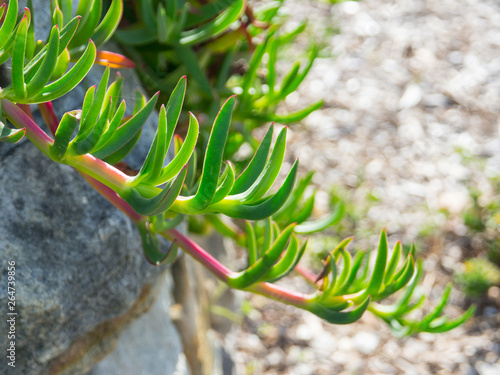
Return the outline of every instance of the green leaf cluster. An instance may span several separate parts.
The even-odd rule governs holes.
[[[287,118],[273,117],[270,111],[299,86],[307,74],[317,54],[314,48],[305,67],[296,64],[278,86],[276,79],[277,49],[304,30],[302,25],[288,34],[279,34],[274,25],[261,32],[261,25],[273,21],[281,2],[267,4],[254,14],[243,0],[220,0],[200,5],[194,2],[145,0],[135,3],[141,22],[131,30],[118,32],[117,37],[131,46],[168,46],[163,51],[173,51],[182,59],[180,66],[193,76],[201,72],[203,60],[196,48],[205,47],[209,54],[222,53],[224,63],[215,85],[208,83],[209,106],[199,110],[211,121],[211,126],[200,126],[196,116],[190,112],[184,138],[175,134],[186,103],[187,78],[183,75],[169,91],[168,101],[158,92],[149,99],[138,90],[132,114],[126,116],[126,105],[122,97],[123,78],[119,73],[111,83],[111,66],[106,68],[98,85],[88,88],[81,109],[66,111],[59,121],[54,113],[48,125],[54,134],[48,135],[32,120],[29,104],[46,103],[65,95],[81,82],[100,57],[96,48],[112,36],[119,24],[124,8],[121,0],[113,0],[107,12],[103,14],[101,0],[83,0],[78,3],[77,16],[72,17],[72,0],[51,0],[53,26],[46,42],[35,42],[30,7],[18,18],[18,0],[10,0],[9,5],[0,7],[3,22],[0,28],[0,61],[3,65],[11,58],[11,83],[0,90],[1,115],[0,142],[17,143],[24,135],[52,160],[74,167],[100,192],[132,219],[137,226],[147,260],[156,265],[175,261],[179,246],[188,251],[231,287],[263,294],[307,310],[332,323],[345,324],[356,322],[367,309],[384,320],[398,333],[409,334],[420,331],[444,332],[464,322],[473,313],[472,308],[459,318],[451,321],[441,315],[450,295],[450,288],[446,289],[440,304],[420,321],[408,320],[405,315],[422,305],[423,297],[414,302],[422,267],[414,261],[414,249],[405,255],[398,242],[389,258],[386,230],[381,235],[373,263],[368,253],[358,252],[353,258],[346,248],[351,238],[342,241],[325,260],[324,270],[310,284],[316,289],[308,295],[286,291],[272,284],[295,270],[307,247],[307,240],[301,240],[300,235],[317,232],[339,222],[343,213],[343,204],[338,202],[333,212],[322,219],[312,221],[315,193],[308,194],[312,173],[299,180],[295,187],[299,161],[294,162],[283,181],[277,184],[285,159],[287,127],[280,128],[274,141],[275,125],[271,125],[261,141],[240,138],[231,129],[232,116],[241,118],[247,132],[254,128],[256,121],[301,119],[319,105],[315,105]],[[248,265],[243,271],[231,272],[175,229],[184,217],[202,216],[222,233],[231,237],[248,250]],[[144,124],[160,101],[158,126],[147,156],[136,175],[127,175],[114,167],[134,148]],[[240,79],[240,98],[225,91],[231,65],[237,50],[245,43],[236,43],[242,30],[244,35],[263,38],[251,55],[249,65]],[[244,141],[253,143],[254,152],[239,171],[227,156],[236,153]],[[393,305],[381,305],[380,301],[399,292],[403,294]],[[174,240],[167,251],[162,250],[160,235]],[[268,55],[266,76],[259,75],[264,55]],[[172,147],[173,157],[167,162],[167,154]],[[243,28],[233,28],[236,23],[245,24]],[[8,119],[17,129],[6,126]]]

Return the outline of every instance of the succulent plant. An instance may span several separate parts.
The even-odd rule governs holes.
[[[230,131],[231,119],[237,100],[235,96],[228,97],[214,118],[204,147],[197,147],[200,126],[194,114],[189,113],[189,125],[184,139],[175,134],[185,99],[187,77],[180,78],[165,104],[160,106],[157,131],[145,161],[136,176],[129,176],[114,166],[132,150],[140,134],[142,126],[157,105],[159,93],[148,99],[138,91],[132,115],[125,116],[125,101],[121,100],[122,77],[118,74],[110,84],[111,68],[107,67],[99,84],[88,88],[81,109],[66,111],[59,121],[53,110],[51,101],[67,94],[84,78],[99,58],[96,47],[112,35],[120,19],[123,5],[121,0],[114,0],[100,24],[102,6],[99,0],[80,1],[76,17],[71,15],[71,1],[53,1],[53,27],[47,41],[32,46],[34,37],[30,31],[31,11],[27,8],[18,22],[18,2],[14,0],[0,8],[0,13],[5,16],[0,31],[0,58],[3,64],[11,58],[11,83],[0,91],[1,116],[0,141],[15,143],[25,136],[51,160],[71,166],[83,175],[91,185],[132,220],[137,225],[146,258],[154,265],[173,262],[180,247],[230,287],[260,294],[311,312],[331,323],[344,324],[355,322],[368,309],[400,333],[407,334],[420,331],[441,332],[457,327],[473,313],[472,308],[457,320],[447,321],[441,314],[451,290],[447,288],[442,300],[435,310],[420,321],[407,320],[405,315],[422,304],[423,298],[414,300],[422,271],[412,251],[404,257],[400,243],[396,244],[390,258],[385,230],[381,235],[373,267],[367,253],[357,252],[353,258],[346,248],[352,238],[342,241],[325,260],[324,270],[317,276],[298,266],[308,243],[299,236],[319,231],[338,221],[342,214],[342,205],[324,219],[309,221],[314,198],[305,198],[304,193],[313,175],[307,175],[294,188],[298,166],[296,161],[279,187],[270,193],[284,163],[287,128],[281,128],[272,147],[274,125],[270,127],[242,172],[238,174],[232,162],[223,160]],[[172,11],[175,2],[160,3],[156,14],[150,6],[151,1],[141,1],[143,16],[149,18],[139,35],[162,37],[163,41],[186,47],[218,36],[242,14],[242,2],[233,0],[221,14],[213,9],[219,2],[200,7],[198,17],[186,7]],[[201,215],[248,250],[248,266],[243,270],[231,271],[175,227],[183,218]],[[302,293],[286,289],[273,283],[295,270],[304,275],[315,291]],[[295,67],[280,92],[272,90],[273,94],[260,96],[258,100],[271,101],[296,88],[303,74]],[[38,104],[51,134],[46,133],[32,118],[27,104]],[[378,302],[402,290],[403,295],[394,305],[383,305]],[[170,249],[161,249],[158,235],[172,241]],[[224,221],[223,216],[244,221],[244,231],[233,222]],[[165,158],[172,142],[175,156],[165,165]],[[214,20],[186,31],[182,27],[208,20]],[[242,86],[251,86],[252,74],[248,73]],[[273,33],[266,36],[272,52],[274,48]],[[197,152],[202,153],[202,167],[197,169]],[[68,71],[68,54],[77,60]],[[254,53],[261,54],[268,44],[261,44]],[[126,60],[116,55],[114,67]],[[185,19],[172,18],[179,10]],[[241,103],[254,99],[243,97]],[[98,42],[86,41],[89,36]],[[249,71],[256,69],[252,62]]]

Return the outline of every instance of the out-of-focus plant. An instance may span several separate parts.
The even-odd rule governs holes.
[[[157,131],[145,161],[136,176],[129,176],[113,166],[127,155],[134,146],[143,125],[157,104],[159,93],[148,99],[138,91],[132,115],[125,116],[125,101],[121,100],[122,79],[119,75],[109,84],[111,74],[109,66],[105,71],[99,84],[88,88],[81,109],[67,111],[59,120],[49,102],[68,93],[83,79],[96,61],[97,54],[94,42],[90,41],[82,46],[79,41],[72,43],[72,36],[85,29],[85,35],[96,35],[107,18],[119,19],[122,6],[111,6],[102,21],[87,29],[87,24],[101,16],[100,0],[81,1],[78,8],[88,13],[70,18],[71,1],[64,1],[66,8],[53,1],[53,28],[47,41],[39,43],[39,51],[29,55],[30,27],[30,10],[26,9],[19,21],[17,0],[11,0],[8,7],[2,5],[0,12],[4,18],[0,32],[0,55],[3,62],[11,59],[11,83],[0,91],[1,116],[0,141],[15,143],[25,136],[46,156],[55,162],[72,166],[99,192],[134,222],[142,239],[145,257],[154,265],[174,262],[178,246],[230,287],[256,293],[311,312],[331,323],[346,324],[357,321],[367,309],[390,324],[396,331],[406,334],[422,331],[441,332],[457,327],[474,312],[470,308],[462,317],[449,321],[442,314],[450,292],[448,287],[440,304],[422,320],[416,321],[407,318],[408,313],[421,305],[423,298],[417,294],[421,270],[412,252],[404,255],[399,242],[389,254],[386,234],[383,230],[377,251],[369,253],[357,252],[353,258],[346,248],[351,239],[343,240],[329,255],[320,274],[316,275],[298,265],[307,245],[300,235],[317,231],[339,219],[341,208],[321,221],[309,221],[311,199],[302,199],[311,176],[307,176],[294,188],[298,162],[294,163],[280,187],[269,194],[284,161],[286,127],[282,129],[272,147],[272,125],[243,172],[237,174],[231,162],[223,160],[236,98],[230,95],[214,118],[201,159],[202,165],[198,173],[196,151],[199,126],[196,117],[190,113],[188,127],[184,139],[174,133],[181,114],[186,91],[186,77],[181,78],[173,89],[166,104],[160,106]],[[205,215],[216,222],[221,218],[217,214],[243,222],[244,231],[234,224],[217,223],[248,249],[248,265],[242,270],[234,271],[227,268],[187,236],[175,229],[183,217]],[[312,291],[304,293],[286,289],[274,283],[295,269],[309,281]],[[59,61],[69,45],[83,52],[73,66],[54,77]],[[46,133],[32,118],[29,107],[25,104],[39,104],[51,134]],[[393,305],[378,303],[401,290],[403,294]],[[173,140],[175,157],[165,165],[166,154]],[[172,240],[169,249],[161,249],[160,236]]]
[[[455,274],[455,281],[461,286],[468,297],[472,298],[476,298],[487,293],[489,288],[500,283],[500,269],[495,264],[484,258],[473,258],[464,262],[464,269],[461,271]]]
[[[196,113],[203,113],[201,134],[206,144],[209,127],[215,117],[220,106],[229,96],[236,94],[238,99],[233,116],[234,125],[229,134],[225,153],[226,157],[231,157],[245,141],[256,149],[258,142],[253,138],[251,130],[267,122],[274,121],[286,124],[300,120],[321,106],[322,102],[315,103],[296,112],[277,116],[275,112],[278,105],[303,82],[319,50],[314,46],[305,64],[296,62],[280,83],[277,78],[277,59],[278,49],[289,44],[294,38],[305,30],[305,24],[298,25],[295,29],[285,33],[279,30],[282,22],[278,14],[283,1],[276,1],[254,8],[251,1],[237,0],[219,0],[207,2],[200,2],[189,0],[176,1],[158,0],[142,0],[131,2],[121,27],[116,33],[116,38],[127,54],[137,61],[137,70],[147,88],[154,91],[171,92],[176,83],[176,77],[186,75],[194,83],[185,103],[186,108]]]

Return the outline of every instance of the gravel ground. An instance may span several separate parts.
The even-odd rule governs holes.
[[[317,171],[313,181],[323,191],[318,194],[318,215],[324,211],[328,201],[328,186],[336,186],[348,190],[355,205],[363,205],[369,193],[377,201],[368,206],[356,226],[362,247],[373,246],[380,228],[386,227],[392,244],[396,239],[408,242],[418,239],[424,228],[432,229],[423,249],[427,274],[423,284],[432,305],[437,301],[444,286],[465,257],[473,256],[474,246],[462,239],[467,233],[461,214],[471,202],[467,184],[474,183],[486,196],[495,194],[488,181],[500,172],[500,143],[498,135],[500,106],[500,4],[496,1],[453,0],[348,2],[336,5],[296,0],[285,0],[292,23],[307,18],[311,32],[309,38],[322,42],[322,57],[317,60],[301,89],[288,97],[285,110],[324,98],[326,106],[291,128],[288,152],[289,162],[298,156],[302,165]],[[465,325],[449,333],[436,335],[422,334],[406,338],[395,338],[386,326],[368,313],[357,323],[349,326],[331,326],[310,314],[254,296],[244,295],[251,303],[243,322],[225,336],[225,346],[231,350],[238,374],[500,374],[500,289],[490,288],[489,297],[485,297],[476,316]],[[456,317],[466,306],[463,296],[455,289],[447,313]],[[463,163],[464,156],[480,159],[482,163]],[[307,38],[298,41],[298,51],[309,43]],[[340,34],[332,33],[338,26]]]

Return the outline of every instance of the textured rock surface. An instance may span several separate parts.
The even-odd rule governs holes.
[[[167,319],[171,305],[170,287],[171,283],[163,283],[157,299],[149,311],[136,320],[123,332],[116,350],[99,363],[95,367],[88,375],[125,374],[162,375],[166,374],[181,375],[188,373],[188,364],[184,355],[179,351],[181,346],[174,327],[171,321]],[[152,353],[159,354],[156,358],[152,358]]]
[[[0,249],[2,290],[7,286],[7,261],[16,261],[16,367],[13,372],[3,354],[0,363],[0,374],[46,374],[51,373],[82,374],[88,372],[98,361],[115,348],[121,331],[125,330],[129,353],[147,344],[140,342],[147,337],[130,338],[137,326],[129,324],[150,308],[164,280],[165,267],[153,267],[144,260],[137,230],[131,222],[90,187],[79,174],[70,167],[53,163],[26,140],[16,145],[0,144]],[[161,342],[156,341],[155,350],[149,351],[149,359],[139,355],[136,361],[156,362],[156,367],[163,366],[162,374],[173,373],[177,366],[182,348],[177,334],[168,321],[166,306],[149,312],[149,327],[164,327],[157,332],[163,335]],[[97,68],[89,78],[69,96],[54,103],[58,113],[79,108],[83,98],[84,88],[96,83],[102,74],[102,69]],[[46,38],[49,5],[44,1],[34,1],[36,18],[37,38]],[[137,165],[150,147],[145,138],[129,160]],[[126,76],[124,92],[131,97],[138,81],[134,76]],[[0,304],[3,317],[7,306],[7,296],[3,292],[0,296]],[[154,123],[149,123],[143,137],[151,137]],[[1,334],[1,349],[7,348],[7,335]],[[2,318],[0,330],[7,333],[7,321]],[[92,374],[108,373],[104,364],[103,370],[96,368]],[[118,344],[118,357],[122,356],[122,344]],[[169,294],[164,288],[160,295]],[[130,374],[139,374],[132,368]]]

